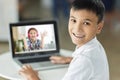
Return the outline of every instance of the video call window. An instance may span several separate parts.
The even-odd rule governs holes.
[[[47,24],[45,25],[32,25],[13,27],[12,30],[13,31],[12,34],[14,42],[14,50],[15,54],[20,54],[32,52],[40,52],[45,51],[56,50],[56,44],[54,30],[53,24]]]

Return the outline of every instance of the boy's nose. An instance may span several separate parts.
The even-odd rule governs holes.
[[[75,25],[74,30],[77,32],[83,31],[82,25],[83,24],[79,23]]]

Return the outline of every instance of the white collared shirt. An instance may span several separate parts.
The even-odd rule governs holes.
[[[104,49],[97,39],[95,38],[93,39],[84,45],[75,50],[72,56],[73,56],[73,60],[71,62],[67,72],[62,80],[109,80],[109,69],[106,55]]]

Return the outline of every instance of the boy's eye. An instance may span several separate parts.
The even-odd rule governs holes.
[[[71,19],[72,22],[75,23],[76,23],[76,20],[75,19]]]
[[[82,24],[89,25],[91,24],[89,22],[85,22]]]

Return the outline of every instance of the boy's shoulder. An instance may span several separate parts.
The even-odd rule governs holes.
[[[96,56],[97,56],[102,53],[105,53],[104,49],[100,42],[96,39],[95,39],[90,42],[91,43],[86,44],[82,54],[86,56],[90,57],[93,56],[91,57]]]

